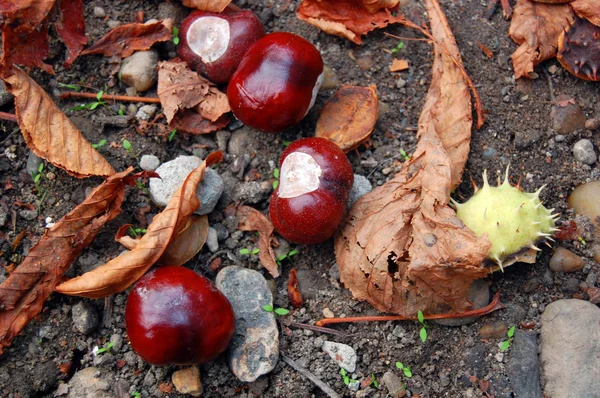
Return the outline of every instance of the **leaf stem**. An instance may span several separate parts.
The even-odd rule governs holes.
[[[14,122],[18,122],[16,115],[11,113],[4,112],[0,112],[0,120],[5,120]]]

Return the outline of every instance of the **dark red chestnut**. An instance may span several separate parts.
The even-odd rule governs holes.
[[[198,364],[210,362],[226,350],[235,330],[234,314],[230,302],[220,291],[205,278],[186,268],[179,266],[165,266],[152,271],[140,279],[133,288],[127,300],[125,317],[127,333],[133,349],[144,361],[156,365],[179,364]]]
[[[178,48],[178,54],[192,69],[203,74],[215,83],[225,83],[229,80],[246,52],[260,37],[264,36],[264,26],[252,11],[246,10],[237,12],[216,13],[201,11],[192,12],[182,23],[179,33],[180,41]]]
[[[326,139],[314,137],[298,140],[289,145],[283,153],[280,162],[280,178],[278,188],[272,193],[269,211],[275,230],[286,240],[303,244],[313,244],[325,241],[335,233],[345,214],[349,196],[353,183],[353,170],[344,152],[335,144]]]
[[[247,51],[228,85],[227,94],[230,106],[236,117],[248,126],[267,132],[279,132],[299,122],[307,113],[313,105],[320,86],[323,80],[323,63],[320,53],[311,43],[299,36],[284,32],[270,33],[260,39]]]

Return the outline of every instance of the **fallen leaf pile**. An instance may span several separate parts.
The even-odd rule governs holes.
[[[346,222],[335,241],[335,250],[341,280],[357,299],[367,301],[381,311],[413,317],[419,310],[425,313],[460,312],[469,309],[468,292],[473,281],[489,274],[481,264],[489,252],[490,244],[485,238],[480,239],[459,220],[448,204],[451,190],[459,184],[468,154],[472,124],[469,86],[463,71],[460,54],[444,14],[435,0],[426,0],[427,11],[430,18],[431,34],[435,40],[432,82],[419,121],[419,143],[413,156],[400,173],[387,183],[359,199],[351,209]]]
[[[34,318],[41,312],[44,302],[54,290],[55,286],[59,284],[63,275],[77,256],[92,241],[104,224],[115,218],[121,212],[121,205],[124,199],[124,187],[140,175],[128,176],[133,168],[114,174],[98,187],[78,206],[56,223],[31,250],[23,262],[0,286],[0,355],[3,347],[10,345],[10,341]]]

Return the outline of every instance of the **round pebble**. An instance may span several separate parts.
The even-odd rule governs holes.
[[[555,272],[573,272],[582,269],[584,266],[584,260],[580,257],[574,253],[567,249],[562,247],[557,247],[549,263],[550,269]]]
[[[584,164],[591,165],[595,163],[597,159],[597,156],[594,150],[593,144],[590,140],[586,139],[580,139],[573,147],[573,155],[576,160]]]

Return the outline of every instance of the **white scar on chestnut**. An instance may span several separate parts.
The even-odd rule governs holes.
[[[320,184],[320,178],[322,174],[322,169],[311,155],[300,152],[295,152],[288,155],[285,159],[281,167],[279,189],[279,198],[293,198],[308,193],[312,192],[318,189]]]
[[[201,58],[203,62],[208,63],[214,62],[224,55],[229,45],[230,39],[230,27],[228,22],[221,18],[208,16],[200,18],[193,22],[188,31],[186,37],[190,48]]]

